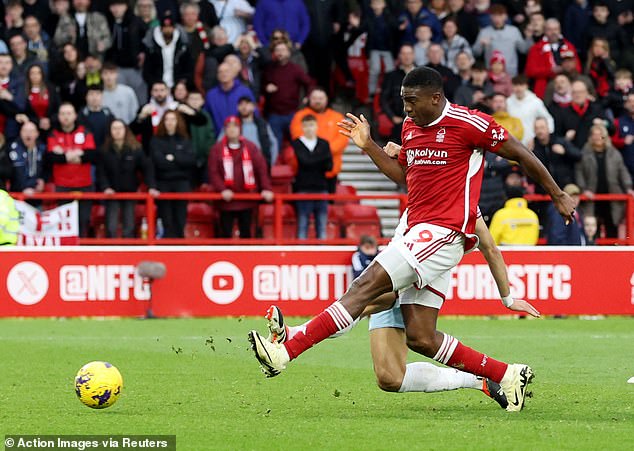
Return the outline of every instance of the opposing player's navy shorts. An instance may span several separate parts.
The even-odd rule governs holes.
[[[405,329],[403,317],[401,311],[398,301],[391,309],[370,315],[369,322],[369,330],[384,328],[394,328]]]

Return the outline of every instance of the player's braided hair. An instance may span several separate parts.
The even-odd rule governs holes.
[[[439,72],[432,68],[421,66],[423,67],[417,67],[410,71],[405,77],[402,83],[402,87],[420,88],[443,92],[443,82],[442,77]]]

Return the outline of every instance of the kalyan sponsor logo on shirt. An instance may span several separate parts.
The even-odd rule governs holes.
[[[407,166],[426,165],[447,165],[448,152],[444,150],[439,150],[426,148],[424,149],[409,149],[406,151],[407,161]]]

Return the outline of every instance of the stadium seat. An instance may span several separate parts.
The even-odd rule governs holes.
[[[339,204],[336,203],[329,206],[329,218],[333,217],[332,218],[337,220],[340,224],[343,222],[344,214],[344,204],[343,203]]]
[[[297,162],[294,151],[291,145],[286,145],[280,149],[278,159],[275,166],[280,165],[290,165],[295,174],[297,167]]]
[[[327,234],[327,239],[339,239],[343,237],[342,222],[342,217],[340,213],[337,209],[335,205],[329,205],[328,213]]]
[[[391,120],[383,111],[380,104],[380,92],[378,89],[373,101],[373,109],[378,132],[381,137],[386,138],[390,136],[392,132],[393,124]]]
[[[273,192],[278,193],[291,193],[292,184],[294,177],[294,173],[292,167],[289,165],[283,164],[285,165],[275,165],[271,167],[271,174],[272,188]]]
[[[346,204],[343,208],[343,226],[346,238],[358,240],[363,235],[368,235],[376,237],[381,237],[381,224],[376,207],[357,204]]]
[[[214,210],[208,203],[204,202],[189,202],[187,208],[187,220],[193,222],[209,222],[213,221],[214,217]]]
[[[353,77],[355,81],[355,89],[356,99],[361,103],[366,103],[369,96],[369,68],[368,61],[364,54],[360,55],[348,57],[348,64]]]
[[[91,211],[90,225],[96,238],[106,238],[105,217],[105,208],[103,204],[93,203]]]
[[[195,239],[214,238],[215,234],[215,228],[213,224],[193,223],[187,222],[184,231],[184,235],[186,239]]]
[[[275,206],[270,204],[263,204],[259,206],[258,222],[262,231],[263,238],[274,238]],[[283,204],[282,211],[282,235],[286,238],[291,238],[296,236],[297,230],[297,226],[295,210],[293,206],[289,204]]]
[[[340,195],[356,195],[357,191],[355,187],[350,185],[337,184],[335,194]],[[341,201],[337,200],[334,204],[342,204],[353,203],[358,204],[360,200],[343,200]]]
[[[95,203],[92,208],[91,215],[90,226],[93,230],[95,238],[106,238],[105,217],[105,205]],[[135,206],[135,237],[138,237],[140,228],[143,218],[146,218],[146,205],[142,202],[138,202]],[[117,231],[117,236],[120,237],[122,232],[121,224],[119,224]],[[155,209],[155,216],[156,214],[156,207]]]
[[[42,206],[43,210],[46,210],[54,208],[57,206],[58,202],[57,200],[43,200],[42,202]],[[45,184],[43,192],[46,193],[54,193],[56,190],[55,184],[54,184],[50,182]]]
[[[194,190],[194,192],[211,193],[215,192],[213,188],[210,184],[206,183],[204,183],[202,184]]]
[[[215,219],[215,213],[212,207],[208,203],[202,202],[189,202],[187,209],[187,220],[184,233],[186,238],[190,239],[205,238],[213,238],[215,235],[214,231]]]
[[[326,239],[330,240],[334,239],[338,239],[342,238],[341,221],[341,212],[332,205],[329,205],[328,212],[328,216],[326,228]],[[308,234],[308,239],[316,239],[316,233],[314,217],[311,217],[309,225]]]
[[[142,218],[146,216],[146,204],[143,202],[137,202],[135,206],[135,220],[139,222]]]
[[[342,226],[342,217],[334,205],[329,205],[328,213],[327,234],[327,239],[339,239],[344,237]]]

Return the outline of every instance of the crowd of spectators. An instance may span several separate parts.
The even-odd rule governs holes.
[[[403,116],[400,86],[404,76],[416,66],[426,65],[440,71],[449,100],[490,113],[541,160],[568,194],[592,199],[596,193],[634,193],[632,181],[634,174],[634,0],[101,0],[2,0],[0,8],[0,108],[0,182],[13,191],[36,193],[51,187],[58,191],[101,191],[108,193],[148,190],[152,195],[205,189],[222,194],[218,235],[235,236],[235,220],[241,237],[251,237],[257,201],[234,201],[234,193],[260,193],[263,203],[272,201],[271,170],[277,163],[291,166],[296,174],[294,191],[306,193],[334,193],[347,140],[337,132],[336,122],[344,117],[329,104],[331,99],[343,96],[370,113],[384,138],[399,142]],[[547,204],[526,205],[517,200],[527,193],[542,192],[512,164],[490,153],[486,156],[481,209],[487,223],[505,204],[516,209],[534,208],[548,242],[565,245],[570,239],[544,231],[558,227]],[[582,202],[579,220],[579,244],[594,242],[595,237],[623,235],[624,207],[622,202]],[[106,201],[106,235],[135,236],[134,202]],[[157,207],[166,237],[183,237],[187,211],[186,201],[160,200]],[[308,201],[297,204],[299,237],[306,238],[309,214],[314,214],[318,237],[325,237],[327,203]],[[92,203],[83,200],[80,204],[80,234],[88,236]]]

